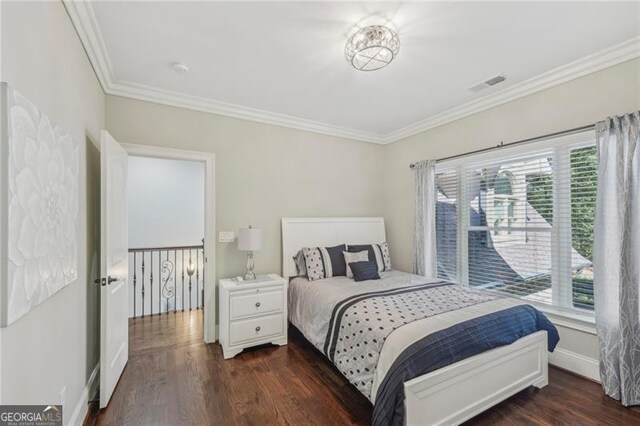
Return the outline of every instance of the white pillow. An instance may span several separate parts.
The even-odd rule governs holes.
[[[349,264],[355,262],[365,261],[369,261],[369,255],[367,250],[359,252],[352,253],[354,252],[343,252],[345,260],[346,266],[347,277],[353,278],[353,274]]]

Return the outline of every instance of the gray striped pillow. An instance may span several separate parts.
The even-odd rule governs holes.
[[[305,247],[302,249],[305,259],[307,274],[307,278],[311,281],[337,276],[346,276],[346,265],[343,253],[347,249],[345,244],[333,247]]]
[[[368,251],[369,257],[369,261],[372,261],[376,264],[378,272],[382,272],[386,271],[391,270],[391,260],[389,252],[388,244],[384,242],[380,244],[362,245],[348,245],[348,252],[353,252]]]

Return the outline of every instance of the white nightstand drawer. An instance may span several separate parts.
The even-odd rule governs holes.
[[[277,314],[243,320],[233,321],[230,324],[230,345],[233,346],[249,341],[265,339],[274,336],[284,334],[283,323],[283,314]]]
[[[283,292],[281,287],[269,289],[259,289],[235,292],[230,295],[230,315],[231,319],[235,319],[252,315],[275,312],[282,312],[284,308],[283,303]]]

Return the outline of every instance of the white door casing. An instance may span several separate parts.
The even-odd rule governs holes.
[[[174,160],[197,161],[205,164],[205,229],[204,236],[205,256],[204,273],[205,277],[204,288],[204,343],[211,343],[217,341],[217,327],[215,323],[217,305],[216,300],[216,271],[215,264],[216,252],[215,229],[215,154],[210,152],[194,151],[190,150],[169,148],[150,145],[145,145],[126,143],[120,144],[130,156],[138,156],[150,158],[157,158]]]
[[[108,132],[103,130],[101,134],[101,300],[100,387],[100,408],[106,407],[128,360],[128,294],[127,290],[128,272],[128,234],[127,211],[127,190],[128,154]]]

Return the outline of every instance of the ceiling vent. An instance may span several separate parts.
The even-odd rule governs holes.
[[[469,90],[473,92],[478,92],[487,88],[500,84],[506,80],[506,76],[503,74],[499,74],[486,80],[469,87],[468,91]]]

